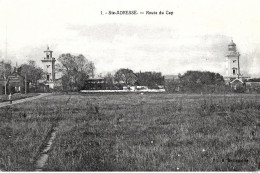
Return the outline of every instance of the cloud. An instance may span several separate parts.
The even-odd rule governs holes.
[[[8,58],[15,62],[22,63],[26,62],[28,58],[32,58],[41,65],[41,58],[44,56],[43,51],[48,43],[53,51],[56,58],[62,53],[83,54],[95,63],[98,72],[107,71],[113,71],[122,67],[131,68],[136,71],[143,70],[161,71],[165,74],[173,74],[182,73],[188,70],[206,70],[224,73],[225,69],[225,55],[227,50],[227,46],[232,36],[237,45],[238,49],[241,54],[241,70],[253,74],[259,74],[260,55],[259,50],[260,43],[258,39],[260,35],[259,10],[259,2],[255,0],[247,1],[238,0],[238,2],[220,0],[215,2],[202,0],[194,1],[190,0],[180,1],[160,1],[154,0],[146,4],[136,0],[123,2],[114,0],[108,2],[104,1],[86,1],[82,0],[68,1],[64,2],[59,0],[46,1],[41,0],[37,1],[30,0],[21,2],[19,1],[5,1],[0,7],[0,18],[2,22],[0,24],[0,49],[4,55],[5,49],[5,20],[9,19],[8,22]],[[175,15],[169,16],[110,16],[100,15],[100,10],[120,10],[122,9],[135,9],[139,11],[154,10],[173,10]]]
[[[77,33],[81,41],[89,42],[89,53],[93,55],[94,61],[99,69],[105,68],[107,70],[116,70],[116,68],[127,67],[137,71],[144,70],[161,71],[166,74],[173,74],[182,73],[188,70],[206,70],[218,72],[224,75],[225,73],[225,62],[227,50],[227,46],[232,37],[219,34],[190,35],[183,34],[182,32],[166,27],[143,26],[119,24],[102,24],[91,26],[77,25],[69,26],[68,29]],[[249,67],[247,55],[243,55],[241,59],[241,69],[247,71]]]

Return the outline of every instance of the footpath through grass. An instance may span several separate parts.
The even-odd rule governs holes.
[[[38,154],[39,148],[44,140],[51,127],[52,124],[57,118],[59,108],[56,106],[58,103],[62,105],[62,101],[55,100],[56,102],[51,98],[46,97],[38,100],[37,99],[29,102],[25,102],[21,104],[17,104],[0,108],[0,170],[7,171],[30,171],[34,170],[34,164],[35,158]]]
[[[44,171],[255,171],[260,169],[260,129],[260,96],[248,95],[209,96],[193,95],[153,94],[109,94],[105,95],[97,94],[80,95],[74,94],[68,102],[69,95],[53,95],[33,102],[16,105],[8,108],[1,108],[1,131],[3,128],[6,134],[0,134],[0,138],[5,137],[0,150],[0,169],[7,170],[31,170],[35,156],[36,156],[40,146],[51,127],[52,122],[59,121],[59,129],[47,162]],[[4,112],[10,113],[3,117]]]

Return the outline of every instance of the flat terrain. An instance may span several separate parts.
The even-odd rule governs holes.
[[[53,126],[57,127],[56,137],[49,152],[49,157],[43,168],[44,171],[255,171],[260,169],[260,95],[193,95],[161,94],[96,94],[81,94],[53,95],[28,102],[0,108],[0,170],[11,171],[30,171],[35,170],[35,162],[39,156],[42,147]]]

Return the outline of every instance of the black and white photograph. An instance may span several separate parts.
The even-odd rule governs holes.
[[[110,172],[166,172],[260,172],[260,0],[73,0],[0,0],[0,172],[61,172],[99,172],[103,171]]]

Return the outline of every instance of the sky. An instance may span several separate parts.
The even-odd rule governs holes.
[[[120,68],[129,68],[135,71],[158,71],[165,75],[183,73],[188,70],[197,70],[217,72],[225,76],[225,63],[228,45],[232,39],[237,44],[237,48],[241,55],[241,68],[242,74],[260,78],[260,31],[260,0],[254,0],[163,0],[65,0],[0,0],[0,59],[9,60],[15,65],[25,63],[30,59],[35,60],[39,66],[43,66],[40,61],[44,56],[43,52],[48,45],[57,59],[61,53],[82,54],[89,60],[93,61],[96,67],[96,72],[104,74],[108,72],[114,72]],[[172,11],[173,15],[114,15],[100,15],[105,12],[114,11],[135,10],[139,12]]]

